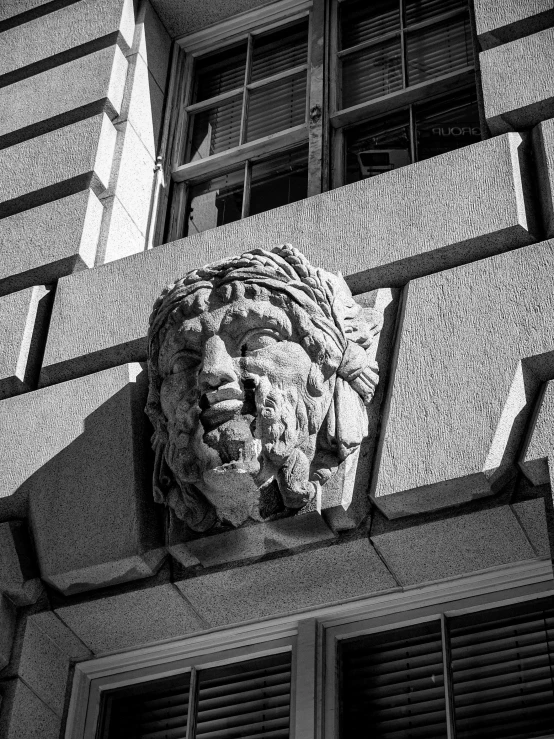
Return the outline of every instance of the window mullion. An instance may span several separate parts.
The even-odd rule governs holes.
[[[243,198],[241,218],[245,218],[248,217],[250,209],[250,200],[251,178],[252,167],[250,162],[247,160],[245,163],[244,175]]]
[[[188,706],[186,734],[186,739],[194,739],[196,732],[196,728],[198,708],[198,670],[192,665],[190,675],[189,699]]]
[[[246,58],[243,100],[241,122],[239,142],[239,145],[244,143],[246,139],[246,133],[249,97],[248,83],[250,83],[252,62],[253,42],[253,38],[252,34],[248,34],[247,58]]]
[[[316,195],[327,189],[327,168],[326,164],[327,136],[323,136],[327,128],[324,124],[324,118],[326,121],[325,104],[324,77],[325,55],[325,2],[321,0],[315,0],[310,16],[308,72],[309,76],[307,90],[308,95],[307,106],[307,118],[309,142],[308,165],[308,182],[307,197]]]
[[[402,85],[404,90],[408,85],[406,55],[406,37],[405,28],[404,5],[404,0],[399,0],[400,26],[401,54],[402,80]]]
[[[448,630],[447,618],[443,612],[440,616],[441,624],[441,632],[443,659],[444,680],[447,730],[447,739],[456,739],[455,712],[452,673],[452,664],[450,640]]]
[[[292,739],[315,739],[316,733],[316,665],[317,641],[317,622],[315,618],[311,618],[299,622],[294,665],[291,688],[295,692],[291,704],[294,708],[294,712],[291,716],[292,730],[291,735]]]
[[[410,104],[409,109],[409,118],[410,154],[412,163],[418,161],[417,156],[418,158],[417,143],[415,121],[414,106]]]

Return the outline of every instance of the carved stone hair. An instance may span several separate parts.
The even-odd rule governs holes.
[[[377,365],[368,358],[367,352],[381,328],[381,316],[375,311],[363,310],[354,300],[342,276],[313,267],[301,253],[288,243],[271,250],[255,249],[239,256],[222,260],[190,272],[183,278],[165,288],[155,303],[150,318],[148,341],[149,392],[146,411],[154,427],[152,442],[156,455],[155,487],[154,494],[158,502],[168,502],[160,487],[160,476],[164,453],[168,440],[167,426],[160,402],[161,377],[158,366],[158,357],[166,326],[183,303],[190,303],[200,291],[212,291],[233,283],[258,286],[295,304],[307,314],[315,330],[306,340],[328,342],[333,354],[342,357],[338,366],[333,401],[328,414],[328,437],[333,437],[337,462],[343,460],[358,447],[367,431],[367,415],[364,407],[371,401],[378,380]]]

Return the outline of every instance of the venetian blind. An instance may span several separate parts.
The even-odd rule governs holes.
[[[354,739],[361,736],[376,739],[423,739],[446,736],[446,715],[442,650],[440,622],[436,621],[344,641],[340,647],[339,662],[342,679],[340,698],[341,739]]]
[[[183,674],[115,691],[107,696],[103,705],[103,719],[98,739],[261,739],[288,739],[290,718],[291,652],[286,652],[234,663],[220,667],[197,671],[197,690],[190,694],[190,673]]]
[[[529,739],[554,733],[554,598],[521,606],[512,606],[453,619],[450,626],[453,684],[457,739],[478,739],[482,737],[504,739]]]

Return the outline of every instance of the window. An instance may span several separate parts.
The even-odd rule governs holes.
[[[162,155],[168,187],[162,193],[159,211],[157,243],[193,234],[314,195],[327,189],[381,174],[481,140],[476,94],[473,43],[467,0],[281,0],[262,9],[243,14],[216,29],[208,29],[182,40],[175,54]]]
[[[251,737],[255,739],[285,739],[289,736],[291,659],[290,651],[274,654],[205,669],[192,666],[189,671],[169,677],[129,686],[107,693],[102,704],[99,735],[102,739],[176,739]]]
[[[339,646],[339,668],[342,678],[340,689],[340,737],[354,737],[366,732],[374,739],[456,736],[460,739],[479,739],[486,736],[502,739],[525,739],[545,736],[554,731],[554,598],[548,598],[449,618],[445,616],[406,627],[346,640]]]
[[[77,664],[65,736],[69,739],[110,739],[114,737],[162,739],[311,738],[331,739],[440,737],[446,739],[509,739],[554,738],[554,596],[551,560],[534,560],[412,589],[402,589],[308,612],[284,615],[258,623],[233,627],[98,658]]]

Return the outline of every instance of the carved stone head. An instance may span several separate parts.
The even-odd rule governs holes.
[[[146,410],[155,428],[152,441],[155,454],[154,493],[156,500],[168,504],[190,529],[201,533],[218,524],[238,526],[249,519],[259,521],[297,511],[310,503],[340,462],[358,448],[367,430],[366,406],[371,401],[377,382],[377,368],[367,354],[381,327],[376,314],[364,312],[355,302],[342,277],[311,266],[302,254],[288,244],[269,251],[259,249],[197,269],[164,290],[154,305],[148,336],[149,394]]]

